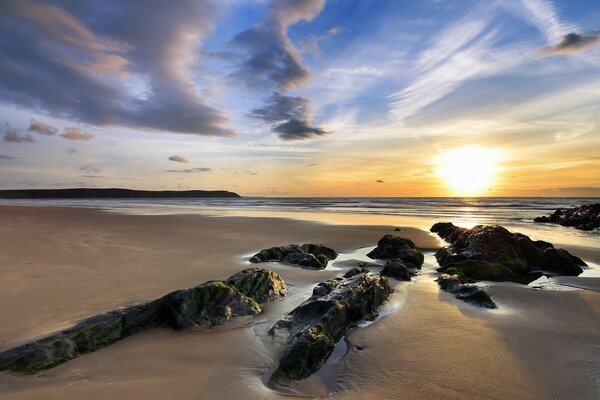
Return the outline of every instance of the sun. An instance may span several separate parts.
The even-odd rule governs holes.
[[[437,167],[436,172],[442,177],[455,194],[460,195],[480,195],[488,190],[493,183],[498,170],[498,164],[501,158],[501,152],[494,149],[475,146],[468,146],[451,150],[440,154],[437,159]]]

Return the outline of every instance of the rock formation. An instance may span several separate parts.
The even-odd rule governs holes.
[[[386,235],[378,241],[378,246],[366,255],[372,259],[396,260],[400,260],[409,268],[416,268],[420,269],[424,260],[423,254],[410,239],[406,239],[395,235]]]
[[[600,203],[596,203],[568,209],[558,209],[548,216],[536,217],[533,222],[544,223],[555,223],[565,226],[574,227],[581,230],[591,230],[600,228]]]
[[[306,378],[319,369],[326,361],[334,349],[337,342],[345,335],[347,330],[357,323],[373,316],[387,299],[391,292],[387,279],[380,276],[372,278],[366,273],[361,272],[346,278],[338,278],[317,284],[311,297],[274,325],[269,332],[273,337],[285,337],[287,346],[269,382],[273,385]]]
[[[504,281],[512,281],[520,283],[529,283],[543,274],[578,275],[583,271],[581,267],[586,265],[581,259],[562,249],[556,249],[552,244],[542,241],[533,241],[523,234],[513,233],[498,225],[479,225],[470,229],[457,227],[450,223],[436,223],[430,229],[450,244],[436,252],[435,256],[440,266],[437,270],[448,275],[438,281],[442,287],[465,300],[473,295],[486,301],[481,290],[469,284],[479,280]],[[473,293],[466,297],[465,292]]]
[[[307,268],[318,269],[326,269],[328,261],[336,259],[338,255],[336,251],[328,247],[317,244],[308,244],[298,245],[293,244],[286,246],[273,247],[268,249],[264,249],[250,258],[250,263],[274,262],[278,262],[295,265]]]
[[[252,268],[235,274],[226,281],[210,281],[192,288],[174,291],[158,299],[110,311],[87,318],[73,326],[37,340],[0,353],[0,369],[32,374],[50,368],[86,353],[92,352],[138,332],[161,326],[166,326],[176,329],[183,329],[195,326],[213,326],[222,324],[236,317],[256,315],[262,311],[259,303],[276,299],[285,295],[286,285],[276,273],[264,269]]]

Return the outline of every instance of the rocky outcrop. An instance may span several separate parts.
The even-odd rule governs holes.
[[[386,262],[386,263],[380,273],[380,274],[384,276],[391,277],[398,280],[409,281],[411,280],[411,276],[409,271],[406,265],[400,260],[390,260]]]
[[[533,241],[527,236],[517,233],[512,233],[499,225],[479,225],[469,229],[457,227],[450,223],[437,223],[430,229],[451,244],[435,252],[435,256],[440,266],[438,271],[458,275],[462,278],[469,278],[475,280],[509,281],[526,282],[540,276],[534,273],[542,271],[549,273],[564,275],[578,275],[583,271],[581,267],[586,265],[581,259],[562,249],[555,249],[552,244],[542,241]]]
[[[386,235],[378,241],[378,246],[366,255],[372,259],[397,260],[401,260],[408,268],[421,268],[424,260],[424,255],[415,245],[410,239],[408,239],[393,235]]]
[[[285,296],[286,289],[286,285],[279,275],[274,272],[269,270],[256,268],[255,267],[246,269],[235,274],[226,280],[227,282],[236,287],[243,294],[256,300],[257,302],[262,303],[275,300],[281,297]]]
[[[496,305],[492,300],[488,294],[482,289],[471,283],[464,282],[458,275],[441,274],[437,281],[441,289],[450,293],[454,294],[456,298],[487,308],[494,309],[498,307]]]
[[[536,217],[533,222],[544,223],[554,223],[582,230],[591,230],[600,228],[600,203],[596,203],[568,209],[558,209],[548,216]]]
[[[226,281],[212,281],[187,289],[175,291],[155,300],[110,311],[88,318],[71,327],[30,343],[0,353],[0,370],[8,370],[24,373],[34,373],[50,368],[86,353],[92,352],[138,332],[161,326],[167,326],[177,330],[197,326],[214,326],[222,324],[236,317],[256,315],[261,312],[260,303],[278,298],[285,295],[285,285],[278,275],[270,271],[252,268],[234,275]]]
[[[457,298],[470,301],[475,297],[475,302],[486,303],[489,296],[481,294],[481,289],[469,284],[480,280],[503,281],[512,281],[520,283],[528,283],[538,278],[544,273],[576,276],[583,272],[581,267],[586,265],[582,260],[563,249],[556,249],[552,244],[542,241],[533,241],[527,236],[517,233],[513,233],[498,225],[479,225],[470,229],[457,227],[450,223],[436,223],[430,229],[450,244],[436,252],[435,256],[440,266],[437,271],[447,274],[444,278],[440,278],[438,282],[443,289],[455,294]]]
[[[379,308],[387,299],[391,292],[387,279],[380,276],[371,279],[367,273],[359,273],[347,278],[338,278],[317,284],[311,297],[291,312],[283,319],[277,322],[269,332],[271,336],[287,338],[287,347],[284,351],[278,366],[270,378],[270,384],[274,385],[306,378],[318,370],[326,361],[334,349],[336,343],[345,335],[347,330],[359,322],[375,315]]]
[[[308,244],[298,245],[292,244],[287,246],[280,246],[262,250],[250,258],[250,263],[274,262],[278,262],[295,265],[307,268],[318,269],[325,269],[329,261],[334,260],[338,255],[336,251],[328,247],[318,244]]]

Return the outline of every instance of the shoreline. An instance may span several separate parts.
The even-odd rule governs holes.
[[[548,291],[507,284],[490,285],[488,289],[501,308],[493,313],[468,305],[439,290],[433,279],[435,267],[432,254],[441,242],[429,232],[407,227],[396,233],[393,226],[365,225],[338,225],[280,218],[167,215],[145,216],[113,213],[89,208],[30,206],[0,206],[0,322],[0,351],[73,323],[90,315],[214,279],[222,279],[250,265],[244,256],[257,250],[281,244],[315,242],[326,244],[345,254],[339,266],[318,272],[276,264],[264,264],[282,276],[290,288],[285,300],[267,304],[262,315],[235,329],[172,331],[162,328],[137,334],[91,354],[87,354],[35,376],[19,376],[0,372],[0,397],[14,399],[57,398],[235,398],[278,399],[289,398],[266,388],[260,379],[276,360],[271,344],[261,336],[274,321],[303,301],[316,283],[340,275],[344,270],[343,259],[359,258],[386,233],[410,238],[427,253],[423,273],[411,282],[393,282],[397,290],[382,316],[373,324],[349,331],[347,353],[328,366],[328,374],[335,373],[338,391],[332,397],[342,399],[388,399],[400,393],[407,399],[447,398],[452,399],[476,399],[484,392],[488,398],[557,399],[566,397],[589,400],[600,393],[600,387],[594,386],[593,374],[600,365],[600,350],[593,346],[600,329],[594,322],[600,314],[600,292],[590,290]],[[328,387],[316,377],[305,381],[306,393],[318,393]],[[599,249],[584,248],[586,256],[600,257]]]

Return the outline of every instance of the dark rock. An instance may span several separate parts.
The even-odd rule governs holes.
[[[410,281],[411,279],[410,273],[405,265],[402,261],[398,260],[388,260],[380,273],[381,275],[394,278],[398,280]]]
[[[243,294],[235,286],[223,281],[213,281],[188,289],[176,291],[166,296],[165,303],[169,312],[169,325],[177,329],[183,329],[203,325],[213,326],[220,325],[236,317],[260,314],[261,309],[257,302]]]
[[[403,231],[402,230],[402,229],[397,227],[393,230],[397,232]]]
[[[255,268],[249,268],[235,274],[226,281],[237,288],[243,294],[254,299],[260,303],[272,301],[285,296],[286,286],[284,282],[277,274],[270,270]]]
[[[585,230],[591,230],[600,228],[600,203],[593,203],[595,204],[584,205],[566,210],[558,209],[553,213],[548,216],[536,217],[533,222],[544,223],[556,223],[565,226],[575,227],[576,229]]]
[[[45,337],[0,353],[0,371],[5,370],[32,374],[55,366],[85,353],[92,352],[138,332],[161,326],[167,326],[179,329],[202,325],[213,326],[222,324],[236,317],[255,315],[261,312],[261,308],[255,299],[245,294],[256,296],[261,303],[284,295],[285,285],[278,275],[270,271],[253,268],[231,276],[228,281],[210,281],[192,288],[172,292],[156,300],[132,305],[93,316],[82,321],[73,326]]]
[[[496,305],[485,291],[471,283],[464,282],[458,275],[442,274],[437,280],[438,283],[442,290],[446,291],[455,295],[456,298],[471,303],[487,308],[494,309],[498,307]]]
[[[582,260],[561,249],[555,249],[551,243],[540,241],[533,241],[526,236],[518,233],[512,233],[500,226],[487,226],[479,225],[469,229],[457,227],[450,223],[437,223],[430,229],[451,244],[435,252],[435,256],[440,266],[437,271],[458,275],[463,281],[476,280],[482,280],[526,282],[535,275],[534,273],[541,270],[564,275],[579,275],[582,271],[581,267],[586,265]]]
[[[279,262],[296,265],[309,268],[318,269],[322,269],[326,268],[328,261],[335,259],[339,255],[334,250],[325,246],[317,244],[306,244],[300,245],[291,244],[293,245],[275,247],[264,249],[250,258],[250,263],[275,262]]]
[[[348,278],[356,275],[362,273],[369,272],[369,271],[366,267],[362,266],[358,266],[360,267],[354,267],[347,271],[343,276],[344,278]]]
[[[287,336],[288,347],[284,351],[279,363],[269,382],[273,385],[292,380],[300,380],[306,378],[319,369],[326,361],[335,347],[335,343],[343,337],[351,326],[374,315],[382,304],[387,300],[391,291],[386,277],[378,276],[372,279],[365,273],[361,273],[348,278],[340,278],[320,283],[315,289],[311,297],[291,312],[283,319],[277,322],[269,332],[273,336]]]
[[[363,345],[355,345],[354,348],[359,351],[365,350],[367,348]]]
[[[423,252],[416,248],[415,244],[409,239],[402,238],[394,235],[386,235],[381,239],[379,241],[377,247],[367,254],[368,257],[372,259],[400,259],[408,268],[421,268],[424,260]]]

